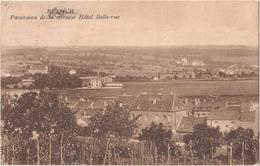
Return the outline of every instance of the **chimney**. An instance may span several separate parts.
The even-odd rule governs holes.
[[[188,99],[186,97],[185,99],[185,105],[189,104],[188,103]]]

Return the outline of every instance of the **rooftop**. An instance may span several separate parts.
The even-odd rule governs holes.
[[[197,118],[192,116],[186,116],[188,117],[183,117],[179,126],[178,127],[176,132],[179,133],[192,133],[193,131],[194,126],[198,124],[202,124],[206,123],[206,118],[202,117]]]
[[[131,110],[135,110],[150,111],[172,111],[172,108],[174,96],[172,95],[141,95],[137,97],[136,101],[131,108]]]
[[[240,112],[236,110],[216,110],[212,111],[209,115],[208,120],[238,120],[240,116]]]
[[[241,112],[240,121],[243,122],[255,122],[256,113],[254,111],[252,112]]]

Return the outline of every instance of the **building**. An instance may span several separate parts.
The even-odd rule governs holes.
[[[114,83],[111,76],[99,77],[101,76],[92,76],[90,77],[80,77],[80,78],[82,82],[82,87],[93,88],[110,87],[114,87],[116,88],[124,86],[120,83]]]
[[[259,107],[259,105],[258,101],[252,101],[251,103],[250,101],[250,106],[249,110],[250,112],[254,111],[258,111]]]
[[[76,121],[78,125],[83,127],[88,125],[89,121],[89,118],[95,114],[94,110],[89,109],[92,107],[93,107],[94,102],[89,100],[86,100],[82,98],[73,106],[73,112],[75,113]]]
[[[181,59],[181,64],[185,66],[188,65],[188,59],[184,57],[184,58]]]
[[[249,112],[241,112],[241,114],[238,122],[236,127],[238,127],[249,128],[253,130],[255,134],[258,134],[259,130],[258,125],[258,111],[249,111],[251,112],[247,111]]]
[[[32,86],[33,85],[35,80],[31,78],[27,78],[29,79],[22,79],[21,82],[18,83],[18,87],[28,88]]]
[[[102,78],[102,82],[105,83],[112,83],[113,81],[112,76],[105,76],[103,77]]]
[[[69,69],[69,74],[72,75],[76,74],[76,70],[72,69],[70,71]]]
[[[48,66],[47,65],[39,64],[34,64],[29,66],[31,67],[28,69],[28,73],[31,74],[41,73],[42,74],[48,74]]]
[[[81,84],[82,82],[81,87],[90,87],[91,83],[90,85],[91,79],[94,77],[80,77],[81,82]]]
[[[102,78],[98,77],[80,77],[80,79],[82,83],[82,87],[93,88],[99,88],[103,87],[102,82]]]
[[[221,132],[229,132],[231,130],[235,129],[239,120],[240,116],[240,112],[236,110],[228,110],[230,111],[222,110],[215,110],[210,113],[208,118],[207,119],[207,125],[211,127],[219,127]]]
[[[211,111],[210,109],[195,109],[193,110],[194,116],[194,117],[198,117],[196,118],[203,117],[208,117]]]
[[[123,84],[122,83],[112,82],[107,82],[106,84],[105,82],[103,86],[105,87],[116,88],[122,88],[123,86]]]
[[[124,95],[117,96],[115,100],[115,101],[119,106],[120,107],[127,110],[130,110],[131,106],[136,102],[136,96],[134,95],[130,95],[122,94]]]
[[[103,111],[107,108],[108,105],[113,105],[114,103],[114,99],[110,98],[101,98],[90,100],[81,98],[80,100],[75,103],[73,107],[73,111],[75,114],[77,120],[77,124],[81,126],[87,126],[89,122],[89,118],[90,118],[98,112]]]
[[[206,118],[202,117],[198,118],[193,116],[186,116],[182,118],[181,122],[178,127],[176,131],[177,134],[183,134],[181,135],[190,134],[193,132],[194,126],[195,126],[199,124],[207,124],[207,122]]]
[[[140,128],[144,128],[148,126],[152,123],[156,123],[157,124],[162,123],[170,129],[173,129],[173,121],[174,117],[173,116],[173,112],[174,96],[172,95],[139,95],[136,100],[136,101],[132,106],[130,110],[133,117],[141,115],[139,118],[138,122],[140,126]]]
[[[205,66],[206,64],[202,61],[204,60],[193,60],[191,64],[193,66]]]
[[[130,110],[133,117],[140,116],[138,120],[138,123],[141,129],[149,126],[152,123],[158,124],[161,123],[169,129],[171,129],[175,134],[177,126],[180,122],[183,116],[186,115],[186,111],[183,106],[179,103],[175,102],[175,96],[174,94],[168,95],[164,95],[160,94],[156,95],[142,94],[138,96],[137,97],[135,101],[131,107]]]
[[[1,95],[4,95],[10,98],[22,97],[20,96],[24,94],[27,93],[34,92],[38,94],[40,93],[40,90],[34,89],[35,90],[23,89],[2,89],[1,91]]]
[[[258,129],[258,111],[247,111],[243,112],[236,110],[221,110],[223,111],[218,110],[218,111],[211,112],[207,120],[207,125],[213,127],[219,127],[221,132],[228,132],[231,130],[233,130],[239,127],[245,128],[249,128],[253,130],[255,134],[257,134],[259,130]]]
[[[90,88],[101,88],[103,86],[102,83],[102,79],[99,77],[95,77],[91,79],[90,82]]]

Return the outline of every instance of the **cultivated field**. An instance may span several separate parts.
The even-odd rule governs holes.
[[[82,90],[76,89],[64,90],[62,91],[66,94],[77,96],[95,97],[106,96],[112,96],[125,94],[134,95],[139,94],[143,92],[147,92],[149,94],[156,94],[160,93],[165,94],[169,94],[174,91],[178,95],[207,95],[207,94],[211,95],[240,94],[249,95],[254,94],[258,94],[258,80],[245,80],[243,81],[161,81],[139,82],[124,82],[124,87],[121,89],[116,89]]]

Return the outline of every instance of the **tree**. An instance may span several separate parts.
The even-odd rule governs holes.
[[[1,112],[2,128],[4,131],[2,134],[8,135],[9,139],[13,137],[13,134],[19,135],[24,141],[28,143],[34,140],[39,144],[41,142],[44,146],[49,144],[52,135],[56,135],[60,137],[60,149],[61,159],[63,162],[63,146],[64,136],[66,133],[66,138],[73,135],[76,124],[76,121],[74,116],[70,109],[65,106],[65,104],[59,101],[56,92],[45,92],[41,91],[40,94],[34,93],[27,93],[23,94],[20,98],[15,99],[12,104],[7,104]],[[40,149],[38,147],[37,154],[38,154]],[[29,149],[32,146],[28,146]],[[39,164],[39,156],[38,159]]]
[[[175,148],[177,151],[177,148],[172,140],[172,131],[165,128],[162,123],[158,124],[152,123],[151,124],[148,128],[147,126],[146,128],[141,130],[141,134],[139,135],[138,139],[142,141],[146,141],[146,142],[150,147],[150,154],[152,150],[153,152],[154,150],[154,148],[156,148],[157,154],[160,155],[167,155],[167,153],[170,153],[175,156],[176,153]],[[169,150],[171,151],[168,151]]]
[[[246,129],[240,127],[235,130],[233,130],[226,134],[225,138],[224,138],[227,142],[229,146],[232,146],[233,156],[233,160],[234,158],[237,162],[241,162],[243,164],[253,164],[257,162],[256,159],[256,155],[255,155],[258,148],[258,143],[257,138],[254,137],[254,132],[253,130],[248,128]]]
[[[112,136],[120,139],[124,138],[128,138],[134,135],[136,130],[138,126],[136,122],[139,116],[136,117],[132,119],[130,116],[130,112],[127,110],[123,109],[117,104],[113,106],[107,106],[107,108],[103,111],[98,112],[90,118],[90,122],[88,126],[89,131],[88,129],[90,135],[97,137],[107,138]]]
[[[219,148],[221,144],[220,143],[222,135],[219,130],[219,128],[215,128],[209,127],[205,124],[199,124],[195,126],[194,125],[194,130],[192,134],[185,135],[183,139],[184,139],[184,141],[186,148],[187,149],[191,152],[191,156],[192,158],[196,157],[200,159],[213,158],[214,155],[218,146]]]
[[[106,164],[108,158],[110,153],[109,146],[111,138],[113,137],[117,138],[121,140],[123,139],[127,139],[135,134],[135,132],[138,126],[136,122],[139,116],[135,117],[136,118],[131,118],[130,113],[129,111],[124,109],[119,106],[119,104],[116,104],[111,106],[107,106],[105,110],[98,112],[90,118],[90,122],[86,128],[88,129],[85,131],[88,136],[93,136],[100,140],[103,138],[107,138],[106,144],[104,149],[104,153],[103,152],[99,152],[99,154],[104,154],[103,164],[103,165]]]
[[[48,74],[44,74],[38,73],[34,75],[33,76],[35,80],[35,82],[34,83],[36,88],[44,89],[45,88],[55,89],[72,88],[80,87],[81,85],[81,81],[78,75],[70,75],[69,73],[69,69],[63,67],[53,66],[49,66],[49,72]]]

